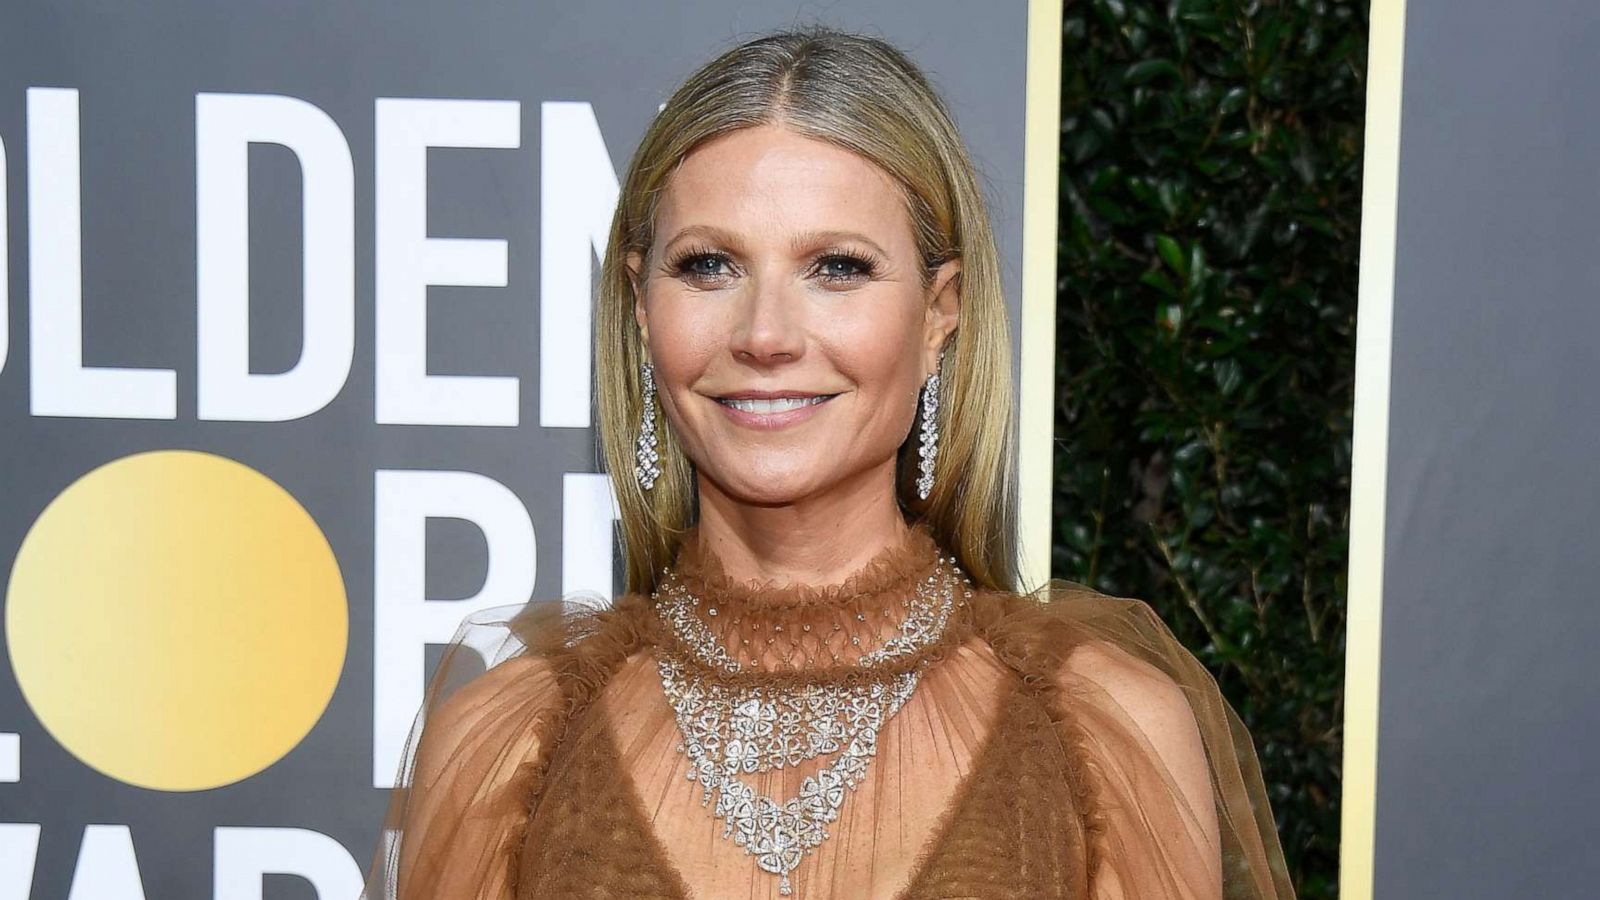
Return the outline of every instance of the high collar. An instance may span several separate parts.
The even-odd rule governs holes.
[[[813,677],[857,671],[861,656],[880,647],[897,634],[908,617],[921,589],[927,591],[944,555],[925,525],[914,525],[900,542],[890,545],[842,581],[832,584],[781,583],[770,580],[744,580],[730,577],[715,554],[704,549],[693,534],[683,543],[666,590],[675,585],[693,599],[694,616],[747,673],[805,673]],[[960,610],[952,619],[963,618],[966,584],[957,585],[954,597]],[[895,661],[895,668],[916,665],[917,657]]]

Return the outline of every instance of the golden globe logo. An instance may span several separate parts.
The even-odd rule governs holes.
[[[23,695],[50,735],[83,763],[121,782],[162,791],[199,791],[247,778],[279,760],[309,732],[330,700],[344,661],[349,623],[345,586],[332,547],[305,509],[276,483],[243,464],[203,452],[168,450],[137,454],[100,466],[68,487],[40,515],[21,543],[6,591],[6,648]]]
[[[36,517],[18,551],[6,593],[6,645],[22,696],[50,736],[85,765],[118,782],[163,792],[197,792],[249,780],[284,758],[316,727],[341,679],[350,637],[346,578],[322,528],[288,489],[242,462],[192,449],[160,449],[115,459],[73,479]],[[195,409],[179,411],[178,372],[173,368],[93,365],[85,359],[84,244],[79,95],[75,88],[33,87],[26,91],[26,147],[10,157],[0,139],[0,374],[26,378],[27,413],[34,418],[179,420],[184,438],[205,434],[207,422],[286,423],[318,414],[344,393],[356,355],[358,172],[344,129],[315,104],[282,94],[195,94]],[[500,153],[522,149],[522,103],[508,100],[377,98],[373,104],[371,294],[371,425],[516,429],[522,424],[521,373],[433,374],[427,371],[430,287],[507,287],[508,241],[436,236],[427,232],[429,150],[448,147]],[[372,565],[371,721],[371,785],[390,788],[425,687],[425,646],[447,642],[472,610],[524,601],[535,594],[536,538],[530,509],[507,484],[471,471],[406,468],[372,471],[371,557],[343,565]],[[590,428],[590,264],[604,249],[619,186],[590,104],[552,100],[539,105],[539,202],[539,297],[516,300],[540,338],[524,357],[539,375],[538,427]],[[301,185],[302,337],[297,362],[285,372],[252,372],[250,358],[250,147],[274,144],[293,155]],[[362,872],[349,847],[311,828],[216,825],[212,830],[215,897],[259,896],[263,873],[298,874],[323,897],[355,896]],[[604,475],[560,471],[561,580],[544,594],[612,591],[614,499]],[[426,524],[442,517],[476,525],[488,550],[483,584],[471,597],[429,601],[424,590]],[[72,896],[140,896],[140,863],[128,824],[86,825],[71,878]],[[27,329],[9,333],[8,177],[26,172]],[[0,896],[25,895],[34,882],[42,825],[0,822]],[[28,781],[18,734],[0,733],[0,781]],[[13,343],[27,348],[27,368],[6,367]],[[129,227],[179,227],[136,220]]]

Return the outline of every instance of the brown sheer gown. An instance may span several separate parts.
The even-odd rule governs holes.
[[[958,604],[941,639],[904,663],[923,667],[912,698],[879,730],[877,754],[824,841],[793,873],[793,900],[952,898],[1293,898],[1249,734],[1207,674],[1143,601],[1106,596],[1076,582],[1056,581],[1031,596],[975,590]],[[626,595],[610,606],[545,600],[491,609],[466,619],[431,684],[404,756],[364,895],[369,900],[585,898],[778,898],[778,880],[728,837],[691,779],[654,651],[672,640],[648,596]],[[679,579],[717,615],[701,618],[757,679],[847,679],[857,656],[896,630],[916,585],[934,570],[940,550],[921,526],[844,583],[821,588],[734,582],[690,538],[676,563]],[[828,758],[745,777],[756,789],[782,802]]]

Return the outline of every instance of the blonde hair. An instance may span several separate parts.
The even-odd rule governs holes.
[[[685,531],[697,520],[694,468],[663,420],[659,448],[661,474],[650,491],[642,491],[635,473],[635,438],[642,412],[642,365],[646,353],[634,315],[634,292],[627,261],[631,252],[647,260],[654,241],[656,204],[678,164],[703,142],[740,129],[775,124],[853,151],[890,173],[903,190],[928,281],[940,264],[958,258],[959,324],[946,343],[940,371],[939,442],[933,491],[925,502],[916,496],[917,431],[914,427],[898,453],[897,497],[903,511],[926,522],[936,539],[980,586],[1014,591],[1016,580],[1015,464],[1010,339],[995,242],[974,169],[945,105],[919,69],[897,49],[881,39],[823,27],[771,33],[732,48],[694,73],[673,93],[646,131],[624,177],[600,273],[595,320],[595,359],[600,446],[619,502],[628,591],[652,591],[662,568],[673,562]]]

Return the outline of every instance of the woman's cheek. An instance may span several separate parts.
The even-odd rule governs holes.
[[[671,389],[689,387],[706,371],[719,345],[718,334],[721,324],[718,318],[702,305],[698,308],[689,303],[670,298],[659,301],[650,319],[651,356],[656,367],[658,384]]]

